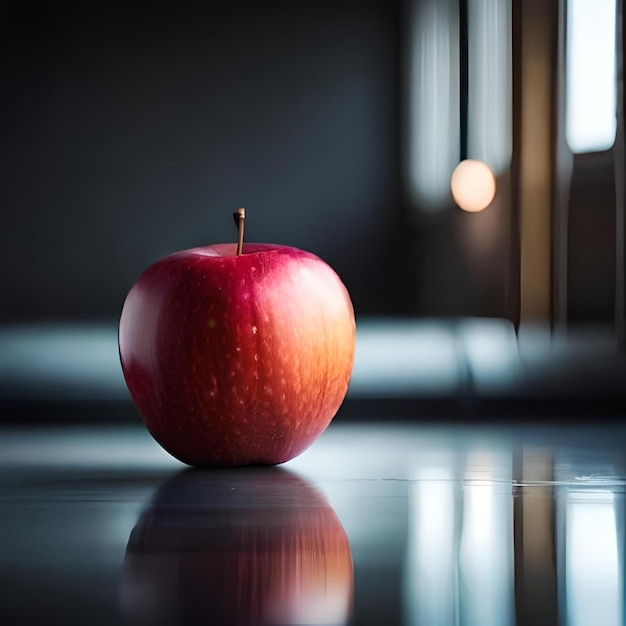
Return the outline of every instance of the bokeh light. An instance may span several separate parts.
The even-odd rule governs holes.
[[[496,190],[496,182],[494,173],[487,164],[478,160],[468,159],[460,162],[453,172],[451,179],[451,190],[454,200],[461,209],[470,212],[480,212],[492,203]]]

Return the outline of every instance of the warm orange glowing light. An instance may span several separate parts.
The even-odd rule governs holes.
[[[496,187],[496,180],[493,172],[487,164],[478,160],[468,159],[460,162],[453,172],[451,179],[451,190],[454,200],[461,209],[470,212],[476,212],[481,211],[491,204],[495,195]]]

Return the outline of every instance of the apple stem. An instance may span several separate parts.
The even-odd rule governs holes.
[[[240,208],[232,214],[236,225],[238,229],[238,233],[237,256],[242,255],[243,245],[244,230],[245,212],[245,208]]]

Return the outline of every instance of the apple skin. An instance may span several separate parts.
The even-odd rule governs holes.
[[[152,264],[131,288],[124,303],[119,326],[119,347],[122,369],[132,399],[149,432],[171,455],[192,466],[274,465],[290,460],[310,446],[329,424],[346,396],[354,358],[355,336],[354,310],[346,288],[332,268],[313,254],[292,247],[269,244],[244,244],[242,255],[236,255],[236,244],[219,244],[176,252]]]
[[[133,528],[127,545],[120,585],[121,610],[126,624],[211,624],[217,626],[287,624],[347,624],[352,613],[354,594],[354,569],[348,537],[337,516],[324,496],[313,486],[302,478],[278,467],[203,470],[189,467],[165,482],[157,491]]]

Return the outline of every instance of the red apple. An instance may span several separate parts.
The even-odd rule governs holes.
[[[354,574],[349,542],[341,523],[324,496],[304,480],[280,468],[247,468],[205,471],[189,468],[168,481],[159,489],[133,529],[127,545],[120,588],[120,602],[125,624],[142,624],[265,625],[272,624],[347,624],[353,608]]]
[[[140,277],[126,297],[120,320],[119,343],[122,368],[131,397],[149,432],[170,454],[190,465],[218,465],[279,464],[299,455],[326,429],[346,395],[354,357],[355,321],[349,293],[335,272],[316,255],[291,247],[267,244],[245,244],[240,255],[235,244],[220,244],[177,252],[154,263]]]

